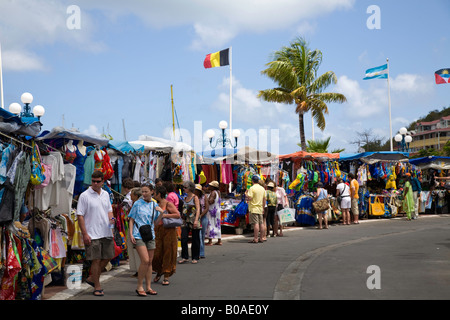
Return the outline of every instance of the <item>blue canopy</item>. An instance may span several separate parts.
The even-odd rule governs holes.
[[[40,121],[37,117],[21,117],[10,112],[5,109],[0,108],[0,130],[3,132],[21,134],[35,137],[39,134],[42,125]]]
[[[77,131],[67,130],[62,127],[55,127],[51,131],[47,131],[42,132],[35,140],[47,140],[45,141],[54,140],[60,140],[59,143],[63,140],[72,140],[79,141],[81,140],[89,144],[103,146],[108,146],[109,139],[89,135],[81,133]]]
[[[371,163],[379,161],[396,161],[407,160],[409,156],[409,152],[400,152],[392,151],[394,152],[386,151],[381,151],[377,152],[373,152],[353,153],[347,153],[349,154],[341,153],[340,156],[339,161],[345,161],[360,160],[366,162],[371,162]]]
[[[212,163],[232,158],[237,154],[237,149],[223,148],[217,148],[219,149],[215,149],[201,152],[202,153],[197,153],[198,156],[202,158],[204,163]]]
[[[144,150],[144,145],[135,144],[131,144],[127,141],[111,140],[108,143],[107,147],[121,152],[124,153],[130,153],[143,152]]]

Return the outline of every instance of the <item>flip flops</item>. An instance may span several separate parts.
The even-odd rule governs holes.
[[[163,279],[162,284],[163,285],[167,286],[168,285],[170,284],[169,280],[165,279]]]
[[[146,294],[153,295],[157,295],[157,292],[151,289],[151,290],[146,291]]]

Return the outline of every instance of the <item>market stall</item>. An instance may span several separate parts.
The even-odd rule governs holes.
[[[404,184],[405,174],[409,172],[414,176],[418,176],[421,174],[420,170],[409,164],[409,154],[405,152],[368,152],[352,154],[342,154],[339,160],[342,172],[352,173],[358,181],[359,187],[359,205],[360,218],[379,217],[383,217],[387,218],[396,216],[402,209],[402,188]]]
[[[278,185],[284,187],[290,200],[290,206],[296,209],[295,219],[298,225],[314,225],[316,222],[316,217],[312,205],[314,197],[315,185],[319,181],[323,183],[328,192],[330,201],[330,207],[327,213],[328,221],[335,221],[339,219],[340,215],[340,210],[333,195],[335,194],[335,184],[337,177],[341,176],[338,163],[339,154],[327,153],[311,153],[301,151],[290,154],[279,156],[280,168],[278,179]]]
[[[449,176],[450,164],[450,157],[436,156],[431,156],[427,157],[423,157],[414,159],[410,159],[410,163],[416,166],[422,170],[422,187],[419,199],[419,213],[430,213],[437,214],[449,212],[450,198],[450,180]]]

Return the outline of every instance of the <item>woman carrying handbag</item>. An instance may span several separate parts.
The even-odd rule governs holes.
[[[169,279],[176,271],[176,263],[177,255],[178,239],[176,227],[165,227],[162,219],[173,218],[180,218],[180,213],[174,204],[166,200],[166,196],[167,192],[165,188],[161,186],[156,188],[154,198],[158,203],[159,206],[155,209],[160,211],[161,221],[155,225],[156,241],[156,247],[153,260],[153,270],[157,273],[153,280],[156,284],[160,280],[161,276],[164,276],[162,283],[164,285],[169,285]]]

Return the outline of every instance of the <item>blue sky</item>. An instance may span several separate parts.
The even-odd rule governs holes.
[[[305,36],[311,48],[322,50],[323,60],[319,73],[333,70],[339,82],[326,90],[345,94],[349,102],[342,104],[330,104],[326,128],[323,132],[316,128],[314,132],[316,140],[331,136],[331,148],[345,148],[347,152],[355,152],[357,147],[349,143],[357,138],[356,132],[368,129],[380,137],[389,138],[388,93],[386,80],[362,81],[366,69],[382,65],[389,57],[393,136],[401,128],[432,110],[450,106],[450,85],[435,85],[434,71],[449,67],[450,38],[447,26],[450,17],[450,2],[446,0],[417,1],[293,0],[226,1],[186,0],[149,1],[91,0],[71,1],[17,0],[0,2],[0,42],[2,46],[5,109],[13,102],[19,102],[22,92],[30,92],[35,97],[32,106],[39,104],[45,107],[46,113],[42,119],[45,131],[62,125],[92,134],[108,133],[116,140],[124,140],[122,118],[125,123],[127,141],[136,140],[142,135],[170,138],[172,123],[170,86],[173,85],[175,106],[184,142],[207,149],[208,141],[202,133],[209,129],[218,129],[219,120],[229,121],[229,67],[203,69],[205,55],[232,46],[233,76],[233,107],[232,128],[241,130],[240,146],[245,144],[283,154],[299,151],[298,117],[292,105],[277,105],[262,101],[255,96],[259,90],[276,87],[272,81],[261,74],[272,53],[291,42],[297,36]],[[372,16],[366,9],[373,4],[380,8],[380,29],[368,29],[366,22]],[[71,4],[80,8],[79,29],[68,29],[67,22],[74,14],[66,10]],[[313,137],[310,114],[305,116],[306,139]]]

